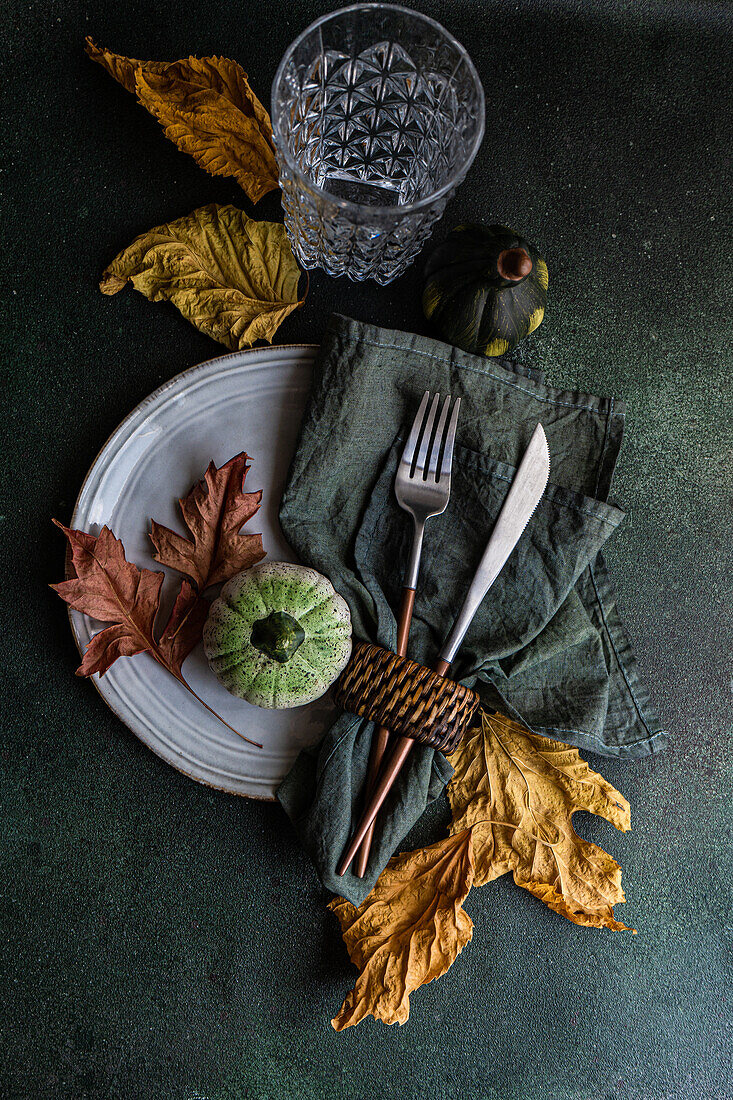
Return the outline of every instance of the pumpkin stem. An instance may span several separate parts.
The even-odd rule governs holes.
[[[296,619],[287,613],[281,611],[271,613],[267,618],[259,620],[253,624],[250,641],[253,646],[269,658],[282,664],[290,660],[305,639],[305,632]]]
[[[504,279],[511,282],[517,282],[524,278],[532,271],[533,263],[525,248],[518,247],[502,250],[497,259],[497,267],[499,275]]]

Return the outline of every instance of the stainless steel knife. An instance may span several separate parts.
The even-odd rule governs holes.
[[[480,604],[499,574],[526,527],[544,492],[549,478],[550,466],[549,448],[543,426],[538,423],[515,475],[463,604],[434,667],[438,675],[445,675],[450,667]],[[337,875],[344,875],[415,742],[412,738],[402,737],[397,742],[382,772],[359,824],[337,868]]]
[[[542,424],[538,423],[505,499],[461,609],[439,656],[441,662],[451,665],[480,604],[496,579],[527,525],[543,494],[549,478],[550,458],[546,436]]]

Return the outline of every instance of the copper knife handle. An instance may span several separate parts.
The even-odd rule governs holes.
[[[397,741],[377,784],[372,793],[356,831],[336,870],[337,875],[342,876],[349,867],[357,851],[365,838],[396,778],[414,745],[414,739],[407,737],[401,737]],[[434,666],[434,671],[440,676],[445,676],[451,665],[440,658]]]
[[[374,788],[385,753],[389,743],[389,729],[381,727],[374,732],[365,788],[367,800]],[[398,624],[396,651],[399,656],[406,656],[409,634],[415,599],[415,588],[404,587],[402,591],[402,596]],[[364,876],[368,861],[374,828],[373,821],[367,831],[360,849],[354,873],[360,878]]]

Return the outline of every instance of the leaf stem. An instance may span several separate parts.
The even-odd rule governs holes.
[[[223,724],[227,728],[243,740],[254,747],[262,749],[263,745],[247,737],[231,725],[201,698],[188,683],[182,675],[178,673],[153,649],[149,651],[159,663],[178,680],[203,707]]]

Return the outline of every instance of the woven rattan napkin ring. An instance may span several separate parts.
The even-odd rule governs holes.
[[[389,729],[395,735],[408,737],[448,754],[458,746],[480,701],[476,692],[456,682],[441,676],[426,667],[374,644],[355,642],[350,661],[334,686],[334,700],[341,708]]]

